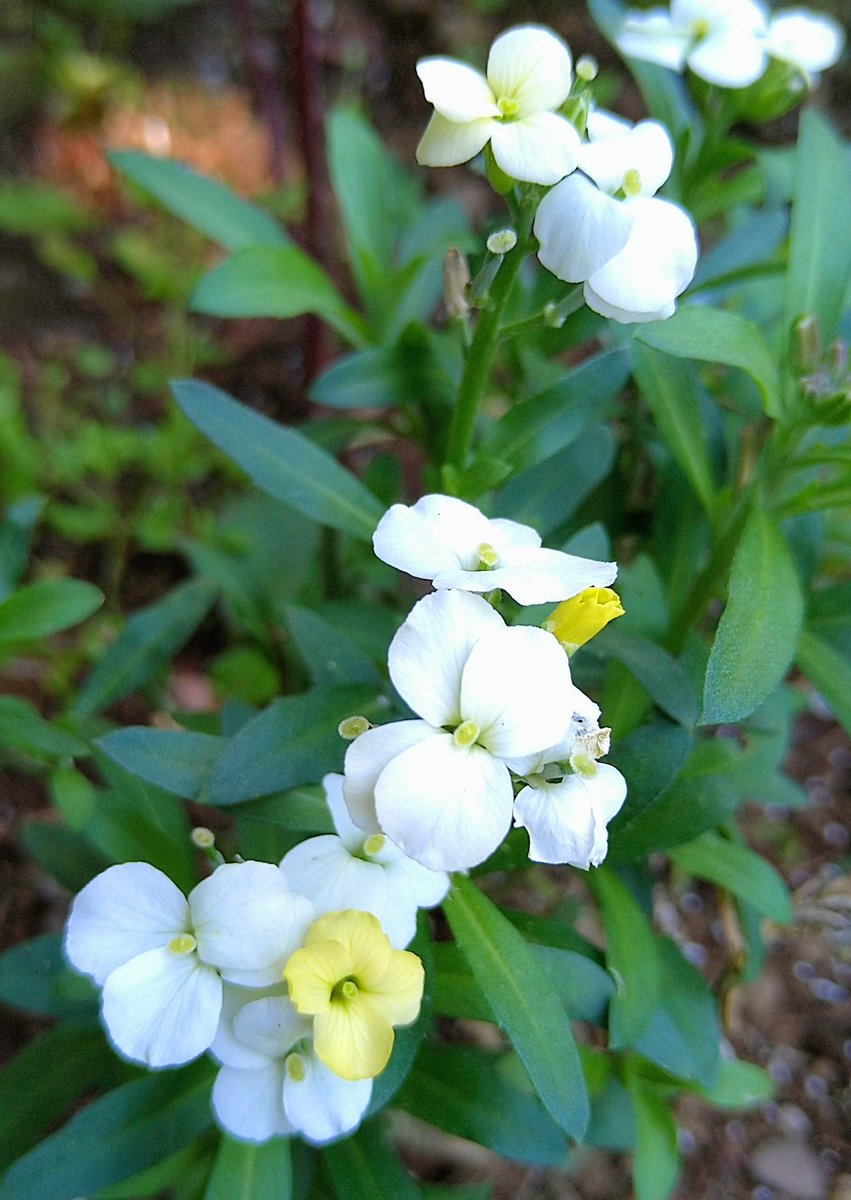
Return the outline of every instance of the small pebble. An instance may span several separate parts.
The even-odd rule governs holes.
[[[851,768],[851,752],[844,746],[838,746],[832,748],[827,755],[828,761],[832,767],[839,769],[844,769]]]
[[[792,1073],[789,1064],[783,1060],[778,1058],[772,1058],[769,1062],[767,1068],[770,1075],[778,1084],[784,1085],[789,1083],[792,1077]]]
[[[696,1144],[696,1139],[691,1131],[680,1127],[677,1132],[679,1151],[686,1156],[694,1151]]]
[[[692,942],[687,942],[682,948],[684,957],[692,964],[699,967],[705,965],[708,955],[704,946],[698,943]]]
[[[844,847],[849,841],[851,835],[845,825],[837,821],[833,821],[824,826],[822,833],[825,842],[834,847]]]
[[[698,893],[689,891],[683,894],[680,899],[680,906],[686,912],[695,914],[701,912],[705,906],[702,898]]]
[[[820,1075],[810,1074],[805,1077],[804,1084],[805,1089],[808,1095],[815,1099],[823,1099],[828,1097],[828,1085]]]
[[[725,1126],[725,1134],[730,1141],[739,1144],[744,1144],[747,1135],[745,1125],[741,1120],[734,1119],[727,1122]]]
[[[816,977],[816,969],[812,963],[803,960],[795,961],[793,972],[796,978],[802,981],[810,981]]]
[[[783,1127],[788,1133],[803,1137],[809,1132],[812,1122],[802,1108],[792,1104],[782,1105],[779,1111],[780,1121]]]
[[[810,989],[818,999],[831,1003],[844,1003],[849,997],[849,989],[828,978],[815,978],[810,984]]]
[[[764,1185],[759,1185],[751,1191],[752,1200],[775,1200],[775,1194],[772,1189]]]

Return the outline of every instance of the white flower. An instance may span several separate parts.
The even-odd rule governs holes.
[[[449,879],[445,872],[431,870],[410,858],[382,834],[367,834],[352,822],[343,797],[343,775],[329,774],[322,780],[337,834],[310,838],[290,850],[280,864],[288,885],[311,900],[317,915],[352,908],[372,913],[379,919],[392,946],[398,949],[406,947],[414,936],[418,907],[433,907],[444,898],[449,886]]]
[[[584,869],[599,865],[605,857],[608,846],[606,825],[619,810],[626,796],[626,783],[619,770],[607,764],[596,764],[592,774],[568,773],[556,782],[540,778],[521,790],[515,802],[515,826],[527,828],[530,836],[530,858],[535,861],[557,864],[565,863]]]
[[[574,170],[580,139],[574,127],[556,111],[568,97],[572,76],[570,51],[560,38],[545,28],[529,25],[509,30],[494,41],[488,58],[487,77],[463,63],[442,56],[420,59],[416,68],[428,100],[436,109],[415,153],[420,165],[439,167],[456,165],[472,159],[490,142],[495,162],[511,178],[541,184],[552,184]]]
[[[249,862],[223,865],[194,888],[187,899],[165,874],[145,862],[112,866],[92,880],[75,899],[68,922],[65,946],[70,963],[103,986],[103,1017],[113,1043],[125,1056],[157,1068],[186,1062],[203,1052],[213,1040],[221,1011],[223,978],[259,987],[280,980],[284,963],[303,937],[314,913],[306,899],[291,892],[279,870],[270,863]]]
[[[756,0],[672,0],[670,10],[655,8],[644,11],[631,11],[616,40],[619,49],[625,56],[646,60],[681,72],[687,66],[707,82],[726,87],[745,87],[755,82],[764,72],[768,64],[765,41],[769,17],[764,6]]]
[[[350,1132],[360,1123],[371,1098],[372,1080],[348,1081],[336,1075],[317,1058],[312,1041],[312,1019],[300,1015],[285,995],[268,995],[256,1000],[246,989],[227,988],[221,1025],[210,1050],[223,1065],[215,1080],[212,1097],[214,1110],[222,1127],[237,1138],[260,1143],[272,1137],[297,1132],[314,1144],[324,1144]]]
[[[599,314],[627,323],[665,319],[675,311],[676,299],[692,279],[697,259],[697,240],[692,220],[680,207],[654,195],[669,175],[674,155],[665,127],[648,120],[633,126],[603,113],[591,113],[588,123],[590,142],[582,149],[579,172],[558,184],[543,199],[535,216],[534,231],[539,243],[538,256],[543,265],[561,279],[574,283],[583,282],[585,302]]]
[[[392,641],[389,653],[390,677],[405,702],[424,719],[395,723],[365,732],[351,744],[346,754],[344,795],[354,822],[366,830],[384,831],[407,855],[435,870],[464,869],[484,860],[500,843],[510,826],[513,802],[512,779],[505,759],[533,754],[561,739],[571,719],[573,690],[567,658],[552,635],[532,627],[508,627],[486,601],[463,591],[450,590],[433,593],[418,603]]]
[[[434,494],[423,497],[413,506],[393,505],[380,521],[372,540],[377,557],[414,577],[431,579],[436,589],[458,589],[483,593],[500,587],[523,605],[561,601],[591,586],[608,586],[617,574],[616,564],[589,560],[541,547],[541,537],[530,527],[505,519],[487,519],[475,506],[449,496]]]
[[[771,19],[765,43],[768,54],[772,57],[791,64],[804,72],[811,86],[817,82],[819,73],[837,62],[843,50],[845,38],[842,28],[836,20],[825,14],[814,13],[806,9],[790,9],[778,13]]]

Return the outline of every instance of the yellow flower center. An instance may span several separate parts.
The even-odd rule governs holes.
[[[483,543],[478,547],[477,554],[478,558],[476,570],[488,570],[492,569],[498,564],[499,556],[497,552],[491,544],[487,543]]]
[[[508,97],[503,97],[497,100],[497,105],[503,117],[510,120],[516,117],[519,110],[519,106],[516,100]]]
[[[370,913],[348,910],[324,915],[309,928],[305,945],[290,957],[283,972],[296,1011],[314,1017],[314,1048],[319,1059],[340,1077],[350,1080],[373,1078],[387,1065],[394,1042],[394,1026],[410,1024],[419,1012],[424,980],[423,966],[416,954],[393,949],[377,918]]]
[[[629,198],[637,196],[641,193],[642,183],[640,172],[635,168],[631,168],[625,174],[623,179],[622,188],[624,195]]]
[[[557,607],[543,625],[544,629],[552,633],[570,654],[601,631],[611,621],[624,614],[619,596],[612,589],[592,587],[565,601]]]
[[[196,940],[193,935],[187,933],[183,933],[172,938],[167,947],[170,952],[181,955],[190,953],[196,949]]]
[[[705,37],[711,32],[711,24],[709,20],[705,18],[698,18],[692,22],[691,28],[693,36],[697,39]]]
[[[453,739],[456,746],[463,748],[473,745],[478,739],[480,732],[479,726],[474,721],[463,721],[455,730],[453,734]]]
[[[385,836],[380,834],[374,834],[366,838],[363,843],[363,853],[369,857],[373,857],[380,853],[386,842]]]
[[[297,1083],[303,1082],[306,1076],[306,1070],[302,1056],[297,1053],[292,1053],[285,1059],[285,1069],[290,1078]]]

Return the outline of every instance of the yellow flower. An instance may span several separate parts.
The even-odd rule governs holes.
[[[324,915],[310,927],[304,947],[294,952],[283,970],[291,1000],[299,1013],[314,1016],[314,1045],[318,1058],[340,1077],[351,1081],[377,1076],[388,1063],[394,1040],[393,1027],[412,1023],[419,1013],[425,974],[420,959],[411,952],[394,950],[375,915],[348,910]]]
[[[543,627],[554,635],[570,654],[598,633],[611,621],[625,613],[619,597],[611,588],[589,587],[577,595],[561,603],[544,623]]]

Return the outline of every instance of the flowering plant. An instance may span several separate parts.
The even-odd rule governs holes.
[[[105,1092],[36,1145],[66,1110],[52,1107],[0,1182],[0,1200],[172,1194],[177,1197],[333,1196],[346,1200],[422,1194],[388,1143],[379,1113],[389,1106],[542,1169],[569,1170],[571,1146],[584,1140],[632,1153],[638,1200],[665,1200],[680,1168],[673,1098],[682,1093],[741,1108],[771,1095],[768,1073],[729,1051],[718,996],[740,985],[764,951],[761,917],[781,926],[793,916],[785,882],[743,839],[735,814],[745,800],[792,807],[805,799],[781,768],[801,690],[813,685],[848,727],[851,681],[834,637],[843,594],[832,573],[847,570],[847,319],[849,155],[828,121],[809,110],[783,167],[733,125],[766,118],[800,100],[842,48],[831,22],[796,11],[772,17],[754,0],[631,11],[611,0],[593,0],[594,19],[632,66],[649,115],[633,124],[607,108],[618,81],[539,24],[512,27],[491,45],[485,72],[444,55],[419,60],[425,129],[415,155],[425,169],[470,165],[490,207],[482,232],[453,201],[425,199],[360,115],[339,107],[327,126],[330,167],[352,272],[344,288],[264,211],[169,161],[117,153],[118,170],[218,241],[225,254],[198,283],[191,306],[215,318],[321,318],[338,342],[309,385],[315,415],[297,427],[272,420],[201,379],[171,385],[178,408],[256,487],[181,541],[193,577],[131,619],[90,670],[60,722],[36,726],[64,818],[58,876],[76,894],[63,936],[49,936],[29,958],[0,958],[0,1000],[25,978],[24,1003],[70,1022],[44,1035],[48,1050],[80,1037],[96,1068],[78,1062],[66,1108],[94,1086]],[[686,878],[720,890],[729,929],[722,983],[704,978],[673,934],[654,923],[653,891]],[[187,713],[161,685],[161,672],[212,610],[240,657],[212,702]],[[111,705],[136,691],[148,697],[147,723],[122,727]],[[23,587],[3,620],[41,619]],[[69,777],[88,805],[63,800]]]

